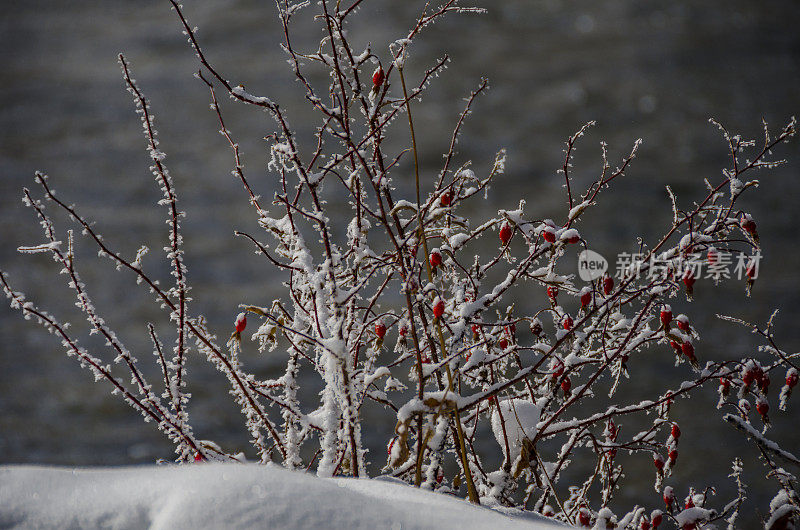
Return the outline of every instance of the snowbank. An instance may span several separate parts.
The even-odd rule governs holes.
[[[75,469],[29,466],[0,466],[0,527],[49,528],[265,528],[298,529],[321,528],[344,529],[367,528],[436,528],[549,529],[562,526],[532,515],[515,519],[491,510],[472,506],[462,500],[383,480],[325,479],[272,466],[203,463],[183,466],[158,466],[115,468]]]

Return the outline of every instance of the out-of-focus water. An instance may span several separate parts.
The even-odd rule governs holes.
[[[777,128],[800,109],[800,5],[793,1],[683,0],[667,3],[630,0],[570,1],[489,1],[487,16],[454,16],[433,26],[416,42],[408,69],[411,78],[447,51],[453,61],[416,110],[424,168],[435,172],[463,98],[486,75],[493,88],[477,102],[459,143],[461,158],[485,169],[500,146],[509,149],[508,176],[474,212],[476,216],[516,204],[521,196],[537,217],[557,216],[565,204],[560,168],[564,139],[589,119],[599,122],[578,147],[574,186],[584,188],[600,168],[600,139],[608,142],[612,163],[628,151],[636,137],[645,140],[629,175],[614,187],[580,229],[596,249],[609,255],[628,250],[637,236],[652,238],[670,217],[664,185],[670,184],[685,204],[701,196],[704,178],[716,179],[727,162],[724,142],[707,120],[712,115],[734,131],[759,139],[762,116]],[[186,251],[195,309],[208,317],[211,329],[225,336],[241,302],[264,303],[280,288],[270,268],[231,233],[236,229],[258,231],[239,184],[230,176],[231,157],[208,106],[208,89],[191,75],[199,68],[166,1],[115,2],[42,0],[35,2],[7,2],[0,17],[0,264],[17,288],[78,325],[65,280],[46,256],[18,256],[15,247],[41,241],[36,221],[17,199],[36,168],[49,174],[60,195],[97,221],[108,241],[131,257],[143,241],[153,249],[148,263],[165,282],[169,271],[156,263],[167,234],[160,212],[151,207],[158,199],[138,121],[116,65],[116,53],[126,53],[140,86],[151,99],[163,148],[188,216],[185,222]],[[62,353],[56,340],[6,307],[0,311],[0,463],[123,464],[170,456],[170,449],[154,431]],[[741,200],[758,220],[766,258],[752,299],[746,304],[742,286],[733,282],[712,293],[699,289],[695,305],[675,304],[676,311],[690,311],[705,339],[699,354],[734,356],[750,351],[756,342],[746,331],[715,320],[717,311],[763,322],[774,308],[782,308],[775,335],[787,351],[798,351],[800,307],[797,242],[800,141],[779,149],[790,164],[763,175],[762,187]],[[255,1],[203,1],[184,5],[208,55],[228,79],[282,102],[301,137],[309,140],[314,122],[277,46],[280,36],[274,12]],[[712,393],[676,405],[684,430],[681,461],[673,482],[681,489],[711,480],[723,491],[730,487],[719,479],[735,454],[745,453],[747,477],[756,484],[750,494],[764,510],[770,493],[757,478],[764,474],[750,447],[717,418]],[[91,245],[80,243],[82,274],[98,306],[141,359],[150,356],[144,322],[161,319],[157,305],[107,262],[93,260]],[[198,431],[232,449],[247,443],[239,412],[211,396],[225,391],[225,382],[200,359],[191,359],[192,412]],[[383,43],[402,37],[423,3],[378,0],[366,3],[350,30],[351,39],[386,55]],[[275,183],[265,170],[267,153],[263,139],[275,126],[266,115],[226,101],[223,111],[243,151],[249,175],[261,194],[270,197]],[[662,383],[670,358],[636,370],[631,402]],[[800,448],[800,436],[789,418],[776,416],[774,435]],[[263,374],[282,364],[281,356],[253,356],[245,362]],[[320,29],[303,23],[296,41],[311,46]],[[655,503],[645,489],[623,492],[625,501]],[[630,462],[627,475],[651,468],[650,462]],[[393,148],[407,140],[400,128]],[[376,461],[383,455],[376,440]]]

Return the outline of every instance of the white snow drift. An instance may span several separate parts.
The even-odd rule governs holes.
[[[389,480],[325,479],[272,466],[203,463],[194,465],[80,469],[27,466],[0,466],[0,528],[170,528],[279,528],[284,529],[345,528],[440,528],[542,529],[561,526],[535,515],[513,518],[489,509],[472,506],[463,500],[418,489]]]

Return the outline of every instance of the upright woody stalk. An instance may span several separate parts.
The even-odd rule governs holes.
[[[407,114],[412,144],[412,148],[414,161],[417,221],[418,227],[418,239],[422,244],[424,252],[424,262],[429,283],[433,283],[433,276],[429,259],[430,253],[425,232],[422,215],[418,153],[411,108],[411,99],[408,95],[404,75],[404,70],[403,66],[398,66],[398,72],[400,77]],[[480,504],[467,457],[462,424],[458,407],[454,407],[451,412],[456,429],[454,434],[457,450],[468,488],[468,493],[470,501],[476,504]],[[447,357],[447,349],[439,318],[435,316],[433,321],[442,355],[441,359],[445,362],[445,366],[448,384],[447,391],[454,392],[453,375]],[[423,455],[423,450],[418,450],[415,482],[418,486],[420,482],[421,462]],[[424,438],[421,432],[417,434],[420,441]]]

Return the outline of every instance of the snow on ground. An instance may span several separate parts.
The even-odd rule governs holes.
[[[562,526],[532,514],[513,518],[485,508],[475,507],[460,499],[417,489],[388,479],[323,479],[273,466],[203,463],[189,465],[75,469],[32,466],[0,466],[0,528],[146,528],[161,529],[234,528],[329,529],[437,528],[548,529]]]

